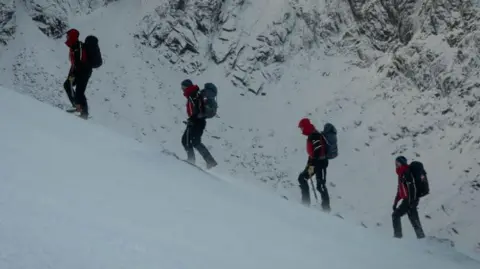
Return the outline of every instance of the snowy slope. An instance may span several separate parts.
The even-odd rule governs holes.
[[[418,241],[393,242],[393,238],[385,238],[336,218],[310,210],[243,183],[225,180],[199,172],[196,168],[161,153],[159,148],[152,148],[75,117],[10,90],[2,88],[0,92],[0,120],[5,131],[0,133],[0,212],[0,268],[100,268],[104,269],[115,268],[210,268],[314,268],[328,261],[328,268],[413,268],[478,268],[480,263],[441,246]]]
[[[427,235],[453,240],[460,251],[480,253],[479,180],[480,173],[478,88],[476,84],[479,58],[476,49],[478,4],[470,7],[456,6],[455,1],[408,1],[400,8],[397,2],[352,0],[348,1],[233,1],[162,1],[150,0],[90,1],[88,7],[75,0],[55,0],[57,12],[43,12],[51,23],[60,18],[57,29],[45,30],[45,24],[33,19],[36,15],[33,2],[45,8],[45,1],[31,0],[27,6],[18,1],[6,1],[0,25],[7,25],[6,46],[0,48],[0,83],[58,108],[68,103],[61,86],[68,68],[66,47],[56,34],[69,27],[77,27],[84,37],[88,32],[99,36],[106,64],[94,73],[87,91],[94,122],[150,145],[185,156],[180,142],[185,114],[179,82],[187,76],[200,84],[213,80],[219,87],[220,117],[209,121],[204,140],[221,165],[215,170],[260,184],[295,202],[300,199],[296,179],[305,164],[304,139],[295,126],[301,117],[309,114],[318,125],[331,120],[340,131],[340,158],[330,165],[328,178],[334,214],[339,213],[350,221],[391,234],[391,205],[395,190],[394,157],[399,154],[424,162],[430,175],[433,194],[422,202],[420,210]],[[408,25],[413,17],[417,32],[411,37],[409,27],[400,29],[397,24]],[[406,228],[406,236],[413,236]]]

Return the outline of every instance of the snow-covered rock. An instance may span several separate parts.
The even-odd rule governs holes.
[[[3,0],[0,4],[0,44],[5,45],[8,40],[12,39],[16,29],[15,16],[15,0]]]
[[[69,16],[77,14],[87,14],[100,7],[107,5],[108,3],[118,1],[116,0],[88,0],[84,1],[70,0],[25,0],[25,5],[29,14],[36,23],[41,31],[48,36],[53,38],[57,38],[61,37],[69,26],[68,20]]]
[[[260,93],[264,84],[278,82],[283,74],[283,65],[291,56],[303,51],[317,47],[332,35],[338,34],[341,28],[346,28],[341,23],[346,21],[334,10],[343,4],[336,1],[329,1],[326,5],[331,7],[327,13],[319,13],[322,7],[308,8],[308,1],[284,1],[271,6],[267,2],[253,2],[241,0],[223,1],[186,1],[170,0],[157,7],[153,12],[144,17],[140,24],[138,32],[135,36],[143,44],[154,48],[179,70],[189,74],[198,74],[204,71],[211,63],[223,66],[225,76],[229,77],[233,85],[250,91],[256,94]],[[245,15],[254,13],[255,19],[245,20]],[[262,17],[261,12],[268,12],[270,16]]]
[[[57,38],[63,35],[65,31],[68,26],[68,18],[66,10],[64,9],[62,5],[64,1],[33,0],[32,0],[25,1],[28,12],[31,17],[37,24],[40,30],[46,35],[50,37]]]
[[[383,77],[384,82],[379,85],[379,90],[384,91],[384,98],[394,100],[397,94],[388,91],[417,92],[412,98],[419,99],[392,108],[395,114],[400,115],[406,110],[413,110],[421,112],[415,116],[428,118],[428,125],[421,128],[441,131],[449,126],[462,128],[465,132],[461,137],[460,145],[452,146],[451,150],[477,150],[479,137],[470,127],[478,126],[480,119],[480,110],[476,109],[480,96],[480,61],[479,48],[480,34],[478,21],[480,16],[479,8],[470,1],[449,1],[445,0],[435,1],[357,1],[351,0],[352,8],[356,10],[358,25],[372,43],[372,47],[385,52],[383,60],[377,62],[376,68]],[[419,127],[416,123],[407,119],[399,125],[411,130]],[[473,142],[474,147],[468,142]],[[409,134],[415,136],[415,132]],[[447,116],[450,120],[446,121]]]

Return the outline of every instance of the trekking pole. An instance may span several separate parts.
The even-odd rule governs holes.
[[[75,94],[75,89],[74,89],[72,80],[69,78],[70,87],[72,96],[71,97],[72,100],[74,100],[74,108],[76,104],[75,96],[76,92]]]
[[[72,79],[70,79],[71,76],[68,77],[68,78],[70,89],[72,93],[73,95],[74,93],[74,91]]]
[[[318,197],[316,193],[316,190],[314,185],[313,180],[312,181],[310,177],[311,184],[312,190],[314,193],[315,198],[318,203]]]

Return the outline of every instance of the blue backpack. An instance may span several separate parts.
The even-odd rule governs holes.
[[[323,130],[322,134],[325,140],[326,144],[326,156],[328,160],[335,159],[338,155],[337,134],[337,131],[333,124],[329,123],[326,123]]]

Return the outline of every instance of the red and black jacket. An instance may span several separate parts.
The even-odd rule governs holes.
[[[326,158],[326,144],[325,139],[322,134],[315,130],[307,137],[307,144],[306,146],[307,152],[309,156],[309,160],[325,160]]]
[[[71,64],[71,66],[68,74],[76,77],[84,75],[88,75],[92,70],[87,63],[87,58],[85,48],[83,47],[83,43],[79,41],[78,41],[70,47],[69,55],[69,59]]]
[[[301,122],[300,126],[302,129],[302,133],[307,136],[306,145],[306,150],[309,157],[308,160],[308,164],[311,165],[313,161],[320,160],[326,160],[326,143],[325,139],[321,133],[317,131],[313,124],[310,123],[310,121],[305,121]]]
[[[398,200],[403,200],[411,204],[418,201],[417,192],[417,187],[414,179],[412,174],[410,173],[408,165],[404,165],[397,168],[396,172],[398,176],[398,180],[397,193],[395,197],[394,204],[397,204]]]
[[[72,29],[67,32],[67,39],[65,43],[69,48],[69,58],[71,65],[69,72],[69,76],[79,77],[80,76],[91,75],[92,69],[88,64],[87,59],[87,55],[86,50],[83,45],[84,45],[79,39],[79,33],[76,29]]]
[[[197,85],[193,85],[191,86],[186,88],[183,93],[184,95],[187,99],[186,108],[188,119],[189,120],[195,120],[199,118],[200,117],[198,117],[201,111],[202,106],[201,108],[202,103],[199,94],[200,89]]]

